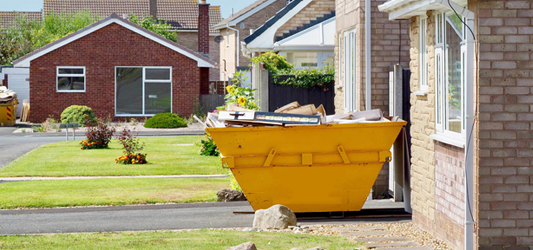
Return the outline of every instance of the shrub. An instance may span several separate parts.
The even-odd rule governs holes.
[[[146,158],[146,154],[135,153],[137,151],[141,151],[144,147],[144,143],[140,143],[136,133],[135,133],[129,129],[124,128],[119,134],[116,138],[120,141],[123,146],[124,152],[123,150],[124,155],[116,159],[115,158],[116,163],[127,164],[143,164],[147,163]]]
[[[214,141],[210,135],[209,133],[206,133],[203,139],[200,140],[198,145],[201,146],[200,153],[200,155],[209,156],[218,156],[220,153]]]
[[[96,124],[89,124],[92,125],[88,127],[86,132],[87,140],[83,140],[80,144],[82,145],[81,149],[108,148],[108,145],[112,137],[116,130],[114,126],[110,125],[111,117],[104,117],[106,118],[98,117]],[[88,120],[86,123],[90,123]]]
[[[92,123],[96,123],[97,119],[93,111],[90,107],[78,105],[74,105],[67,107],[61,114],[61,122],[64,123],[77,123],[81,126],[89,125],[85,123],[87,122]]]
[[[170,128],[187,127],[187,121],[184,119],[175,114],[171,113],[159,113],[147,120],[144,126],[147,128]]]

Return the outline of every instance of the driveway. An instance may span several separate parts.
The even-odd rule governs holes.
[[[36,148],[42,145],[50,143],[64,141],[66,137],[56,136],[35,136],[29,133],[11,133],[17,128],[13,127],[0,127],[0,168],[1,168],[14,160]]]

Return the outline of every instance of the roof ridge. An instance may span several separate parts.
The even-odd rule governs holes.
[[[289,30],[289,32],[285,32],[282,36],[279,36],[275,37],[275,42],[277,42],[291,36],[304,31],[316,25],[332,18],[335,17],[335,11],[331,11],[331,12],[319,17],[292,30]]]

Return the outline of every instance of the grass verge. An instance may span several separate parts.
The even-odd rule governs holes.
[[[252,232],[209,230],[205,229],[196,231],[179,231],[135,232],[67,234],[45,235],[7,236],[0,237],[0,248],[15,249],[186,249],[190,250],[221,249],[251,241],[256,245],[257,249],[284,249],[299,248],[304,249],[319,246],[325,249],[359,249],[361,245],[350,243],[348,239],[340,237],[287,233]]]
[[[210,202],[216,202],[216,191],[226,188],[231,188],[228,178],[197,179],[185,178],[167,178],[163,179],[153,178],[146,178],[138,179],[125,178],[121,179],[60,180],[48,181],[9,182],[0,184],[0,209],[31,208],[44,208],[101,205],[121,205],[167,203]]]
[[[175,137],[152,137],[140,138],[146,145],[142,153],[147,153],[147,164],[133,165],[116,164],[115,159],[122,155],[122,145],[115,139],[109,145],[110,149],[102,149],[80,150],[79,141],[73,141],[54,143],[42,146],[23,156],[11,163],[0,169],[0,177],[45,176],[117,176],[122,175],[126,176],[141,175],[174,175],[197,174],[201,175],[212,174],[225,174],[226,172],[221,166],[219,157],[208,157],[199,155],[199,147],[189,145],[196,142],[200,137],[194,136],[179,136]]]

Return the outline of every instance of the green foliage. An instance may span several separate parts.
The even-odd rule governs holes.
[[[36,29],[32,30],[32,42],[35,48],[38,48],[55,41],[67,35],[83,28],[97,21],[101,18],[97,15],[93,15],[88,11],[81,11],[74,14],[66,13],[61,13],[57,15],[52,14],[45,17],[41,25]]]
[[[142,27],[162,36],[172,41],[177,42],[177,33],[172,31],[171,30],[172,26],[165,21],[159,20],[154,20],[152,16],[144,16],[144,15],[140,18],[135,15],[132,14],[129,18],[129,22],[130,21]]]
[[[276,75],[280,73],[282,71],[291,70],[293,67],[293,65],[287,61],[286,57],[279,55],[272,51],[266,51],[266,52],[258,56],[251,59],[252,63],[256,64],[260,63],[264,63],[266,69],[272,74]]]
[[[238,183],[230,169],[228,169],[228,174],[227,174],[230,180],[230,181],[232,188],[232,189],[237,190],[242,192],[242,189]]]
[[[274,83],[278,85],[292,86],[298,88],[318,88],[327,91],[331,88],[331,86],[334,81],[335,68],[332,59],[326,61],[321,69],[311,68],[298,70],[294,69],[292,64],[290,64],[284,56],[281,56],[272,51],[268,51],[257,57],[251,59],[253,63],[264,63],[266,69],[273,75]],[[280,75],[289,75],[294,76],[284,80],[280,80]]]
[[[260,110],[254,97],[254,93],[253,92],[257,90],[244,87],[241,87],[248,77],[243,77],[243,72],[239,71],[235,73],[235,77],[232,80],[232,84],[227,86],[226,89],[228,93],[225,97],[225,106],[217,107],[218,110],[226,110],[228,104],[233,104],[240,107],[253,110]]]
[[[64,110],[61,114],[61,122],[64,123],[77,123],[81,126],[84,126],[88,124],[96,123],[97,119],[93,111],[90,107],[79,105],[72,105],[64,109]]]
[[[327,91],[332,87],[334,80],[335,69],[333,65],[333,59],[325,62],[323,67],[319,69],[313,68],[304,69],[300,70],[291,70],[285,74],[294,76],[287,79],[283,81],[277,81],[276,84],[280,85],[284,85],[293,86],[297,88],[318,88]]]
[[[200,153],[200,155],[209,156],[218,156],[220,153],[212,137],[207,131],[203,139],[202,139],[198,141],[200,142],[195,144],[201,146]]]
[[[45,16],[42,23],[34,20],[28,20],[27,15],[17,14],[13,27],[6,29],[0,28],[0,65],[9,65],[15,60],[45,45],[55,41],[69,34],[79,30],[101,19],[98,15],[92,14],[88,11],[80,11],[72,14],[68,13],[52,14]],[[177,41],[177,33],[171,31],[171,26],[163,21],[156,21],[150,16],[139,18],[133,15],[128,19],[138,25],[151,31],[175,42]]]
[[[170,128],[187,127],[187,121],[184,119],[175,114],[171,113],[159,113],[147,120],[145,124],[144,123],[144,127],[149,128]]]
[[[111,125],[111,117],[98,117],[96,124],[89,124],[92,125],[88,127],[86,133],[87,139],[80,142],[81,149],[91,149],[104,148],[108,148],[108,145],[112,138],[116,130],[116,127]]]

